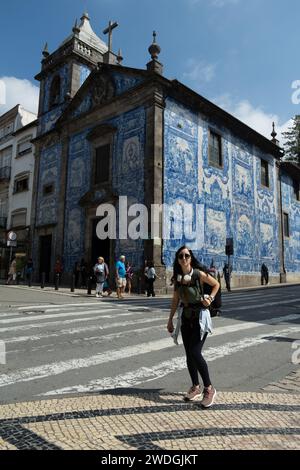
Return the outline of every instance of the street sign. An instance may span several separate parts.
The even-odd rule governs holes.
[[[11,231],[8,234],[8,239],[9,241],[13,241],[13,242],[17,240],[17,234],[15,232]]]
[[[7,240],[7,247],[17,247],[17,241]]]
[[[233,238],[226,238],[225,253],[228,257],[229,256],[234,254],[233,242]]]

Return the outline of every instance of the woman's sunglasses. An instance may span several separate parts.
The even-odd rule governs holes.
[[[178,259],[182,260],[182,259],[186,258],[184,259],[188,259],[192,256],[190,254],[184,253],[182,255],[181,253],[178,257]]]

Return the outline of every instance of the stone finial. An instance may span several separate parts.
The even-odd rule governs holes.
[[[153,60],[157,60],[158,58],[159,53],[160,55],[161,50],[160,46],[156,43],[156,33],[157,32],[153,31],[153,41],[149,48],[148,49],[149,53],[150,53],[152,61]]]
[[[147,65],[147,69],[148,71],[156,73],[162,75],[163,71],[163,66],[158,60],[158,55],[160,54],[161,50],[160,46],[156,43],[156,33],[157,32],[153,31],[153,41],[148,50],[151,56],[151,60]]]
[[[46,41],[44,48],[42,52],[43,57],[46,58],[50,55],[48,49],[48,44]]]
[[[84,21],[85,18],[87,20],[90,21],[90,18],[88,12],[84,12],[81,18],[80,17],[81,21]]]
[[[80,28],[78,27],[77,18],[76,18],[74,26],[72,30],[74,34],[79,34],[80,32]]]
[[[122,54],[121,49],[119,49],[117,57],[117,61],[120,66],[121,64],[122,60],[123,62],[123,58]]]
[[[272,138],[271,140],[275,145],[279,145],[279,141],[280,140],[276,139],[277,133],[275,129],[275,124],[273,121],[272,126],[273,129],[271,134]]]
[[[273,130],[271,134],[272,138],[275,139],[277,135],[276,131],[275,130],[275,123],[273,122],[272,124]]]

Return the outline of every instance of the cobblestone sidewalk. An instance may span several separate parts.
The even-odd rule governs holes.
[[[300,398],[299,373],[293,373],[294,379],[298,384],[298,390],[293,393],[272,393],[268,392],[256,393],[218,392],[215,405],[210,410],[203,410],[198,403],[183,403],[182,394],[163,394],[146,391],[138,393],[128,390],[117,390],[111,393],[4,405],[0,406],[0,449],[80,449],[117,450],[154,450],[249,449],[300,449]]]

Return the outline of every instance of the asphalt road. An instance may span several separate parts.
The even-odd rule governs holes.
[[[165,297],[147,298],[143,296],[134,296],[119,302],[116,298],[103,299],[87,298],[85,294],[77,297],[60,293],[42,292],[38,289],[16,286],[0,286],[0,403],[43,399],[47,397],[77,396],[83,393],[97,393],[117,388],[123,388],[179,392],[187,390],[190,385],[181,338],[179,346],[175,345],[166,330],[170,299]],[[214,319],[214,332],[207,340],[204,350],[213,383],[217,390],[229,391],[258,391],[270,383],[278,381],[299,367],[295,346],[300,337],[300,285],[224,293],[222,316]]]

